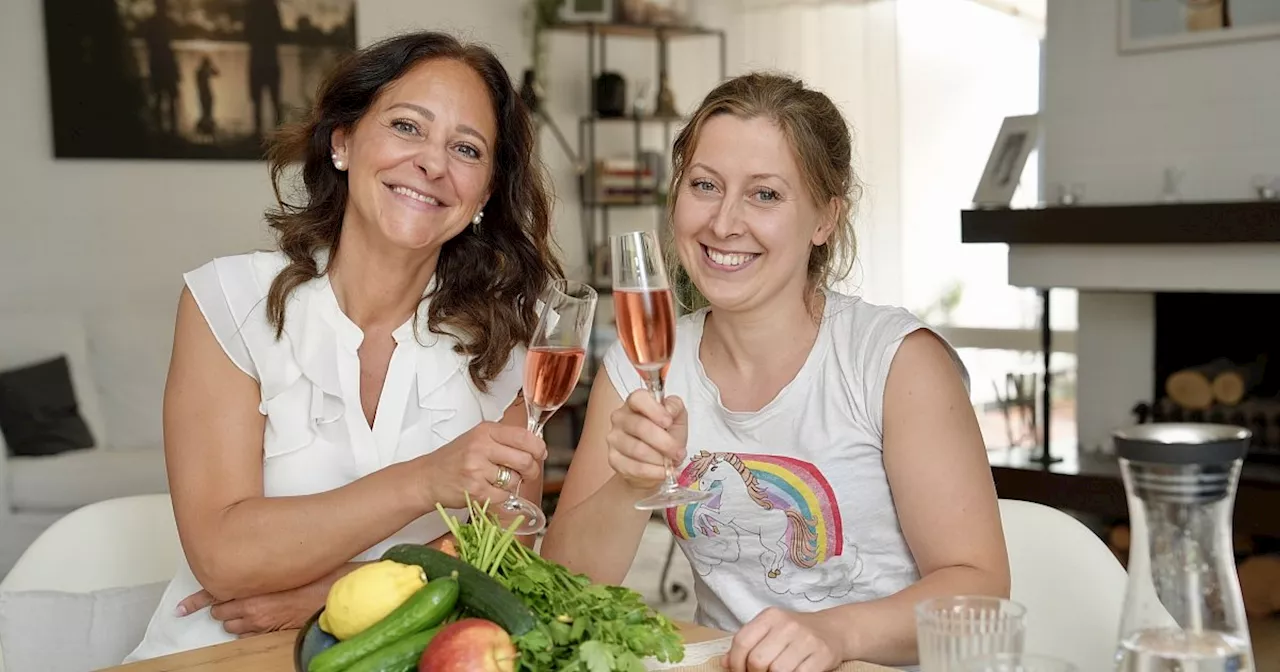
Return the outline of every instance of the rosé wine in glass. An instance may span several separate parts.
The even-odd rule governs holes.
[[[619,339],[631,363],[645,381],[645,386],[659,404],[663,401],[665,377],[675,349],[676,321],[674,299],[655,237],[651,232],[633,232],[612,237],[611,244],[614,301]],[[706,500],[713,496],[711,492],[680,487],[676,481],[670,461],[665,460],[666,477],[655,493],[636,502],[635,507],[641,510],[657,510]]]
[[[540,437],[546,422],[569,398],[578,382],[585,360],[585,354],[595,313],[597,294],[589,285],[569,280],[556,280],[541,294],[539,320],[527,351],[523,381],[523,394],[526,406],[528,431]],[[494,509],[494,515],[505,528],[515,522],[514,533],[521,535],[536,534],[546,527],[546,516],[539,506],[518,494],[523,479],[519,479],[507,499]]]

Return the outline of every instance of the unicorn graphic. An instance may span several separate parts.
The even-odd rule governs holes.
[[[782,574],[784,560],[789,559],[796,567],[811,568],[816,563],[817,543],[816,523],[793,508],[778,506],[783,503],[769,496],[754,473],[745,465],[740,457],[731,453],[711,454],[703,451],[693,460],[691,477],[701,490],[719,489],[719,500],[704,513],[698,525],[705,531],[709,525],[713,534],[723,527],[732,527],[741,533],[756,536],[761,542],[767,555],[771,556],[767,564],[769,578],[776,578]],[[720,508],[723,500],[742,501],[744,495],[759,507],[771,514],[763,517],[736,516],[732,509]]]
[[[667,510],[667,522],[677,537],[698,542],[683,544],[696,572],[705,577],[719,564],[740,559],[744,541],[756,546],[767,584],[775,593],[799,593],[814,601],[849,593],[862,566],[855,549],[845,543],[839,510],[829,483],[814,465],[787,456],[700,452],[687,464],[679,479],[682,485],[716,493],[709,501]]]

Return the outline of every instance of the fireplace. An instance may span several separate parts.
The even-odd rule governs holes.
[[[1150,403],[1140,403],[1134,410],[1138,422],[1173,422],[1180,421],[1229,423],[1249,428],[1255,434],[1251,448],[1254,457],[1280,461],[1280,335],[1275,326],[1280,310],[1280,293],[1156,292],[1154,298],[1154,387]]]

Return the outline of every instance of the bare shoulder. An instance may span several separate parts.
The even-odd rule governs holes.
[[[963,388],[963,379],[960,366],[952,355],[952,351],[937,334],[927,328],[919,328],[904,337],[892,361],[889,376],[889,384],[893,384],[895,378],[919,381],[921,378],[933,384],[949,381]]]
[[[981,452],[981,435],[969,396],[962,366],[953,355],[954,351],[929,329],[917,329],[905,337],[893,358],[885,385],[883,405],[885,444],[886,451],[901,452],[905,443],[911,446],[909,450],[934,451],[945,445]]]
[[[194,348],[198,353],[202,340],[211,343],[215,341],[211,328],[205,319],[194,295],[190,288],[184,285],[180,294],[177,307],[174,337],[174,354],[177,355],[180,347],[185,351]]]
[[[210,385],[257,399],[257,381],[233,362],[219,342],[190,289],[184,286],[178,301],[169,373],[168,387],[172,388],[188,381],[199,380]]]
[[[191,289],[184,284],[178,302],[174,335],[174,357],[180,354],[198,357],[214,354],[220,354],[216,338],[201,309]]]

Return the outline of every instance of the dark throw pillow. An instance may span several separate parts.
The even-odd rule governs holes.
[[[94,440],[86,423],[80,415],[67,361],[64,355],[53,359],[0,373],[0,429],[11,455],[26,456],[48,456],[68,451],[93,447]]]

